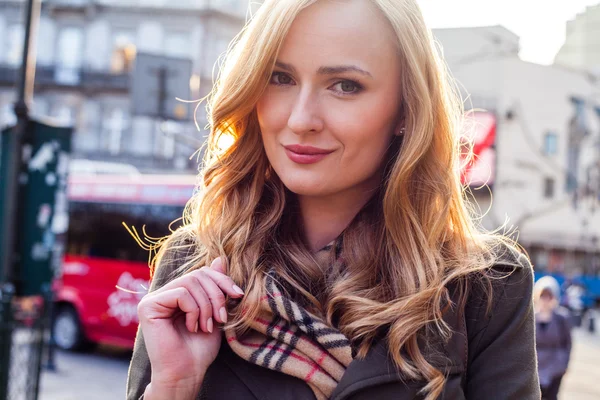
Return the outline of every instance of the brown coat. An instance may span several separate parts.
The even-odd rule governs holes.
[[[531,400],[541,398],[537,373],[532,302],[533,272],[528,260],[522,255],[515,255],[519,267],[497,264],[495,270],[512,273],[506,278],[493,280],[493,300],[491,313],[486,314],[487,300],[480,285],[473,285],[462,318],[455,310],[444,317],[455,332],[447,343],[427,343],[426,349],[429,361],[445,372],[448,377],[442,399]],[[207,400],[227,399],[294,400],[314,400],[315,396],[307,384],[300,379],[252,364],[239,357],[232,351],[224,340],[216,360],[207,371],[198,399]],[[403,380],[394,370],[394,364],[388,353],[386,343],[382,340],[372,347],[365,359],[352,361],[331,397],[335,400],[384,400],[388,399],[405,400],[420,398],[418,392],[427,382]],[[151,369],[141,332],[138,333],[129,372],[127,388],[127,400],[142,399],[145,388],[150,381]],[[158,268],[151,290],[164,284],[174,266],[167,260]]]

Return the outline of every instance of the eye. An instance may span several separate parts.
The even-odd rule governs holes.
[[[270,84],[281,85],[288,85],[293,84],[293,80],[292,79],[288,74],[281,72],[273,72],[271,76]]]
[[[344,80],[335,84],[332,88],[339,93],[344,95],[355,94],[360,92],[364,88],[360,84],[354,81],[350,80]]]

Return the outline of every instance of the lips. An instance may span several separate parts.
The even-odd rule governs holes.
[[[287,155],[290,159],[292,161],[299,164],[312,164],[320,161],[328,155],[332,153],[335,150],[329,150],[315,147],[311,146],[297,145],[290,145],[284,146]]]

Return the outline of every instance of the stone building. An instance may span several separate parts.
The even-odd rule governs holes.
[[[559,51],[555,58],[554,64],[591,72],[600,80],[600,4],[587,7],[584,12],[577,14],[575,18],[567,22],[566,29],[566,38],[565,42]]]
[[[482,223],[488,230],[504,226],[518,229],[520,243],[526,247],[538,269],[546,269],[555,272],[600,274],[600,84],[586,72],[555,65],[545,66],[523,61],[518,57],[519,37],[501,26],[475,28],[441,29],[434,32],[444,51],[452,74],[457,80],[464,97],[466,109],[474,108],[482,110],[474,115],[475,129],[481,131],[483,147],[478,149],[475,168],[478,175],[472,185],[477,203],[484,216]]]
[[[188,170],[196,168],[196,163],[189,160],[197,144],[202,142],[206,132],[199,132],[192,121],[161,123],[152,118],[132,116],[130,73],[135,63],[136,54],[148,53],[191,60],[190,93],[190,100],[200,98],[210,90],[215,63],[245,22],[249,0],[43,0],[37,39],[37,64],[35,96],[32,112],[34,116],[49,117],[58,124],[75,125],[74,158],[108,161],[132,164],[142,171]],[[24,0],[0,0],[0,126],[13,123],[14,84],[18,65],[20,64],[24,29],[22,24]],[[206,125],[204,108],[200,107],[197,117],[200,128]]]

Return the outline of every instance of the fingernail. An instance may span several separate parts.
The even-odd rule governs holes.
[[[196,321],[194,330],[196,334],[198,331],[199,327],[199,323],[200,322]]]
[[[220,317],[223,323],[227,322],[227,312],[225,308],[226,307],[221,307],[219,311]]]
[[[213,319],[211,318],[210,317],[207,321],[207,329],[211,334],[213,331]]]
[[[210,267],[213,268],[218,265],[221,266],[221,259],[222,258],[218,257],[217,258],[213,260]]]
[[[237,285],[233,285],[233,290],[238,293],[242,295],[244,295],[245,294],[243,290],[239,287]]]

